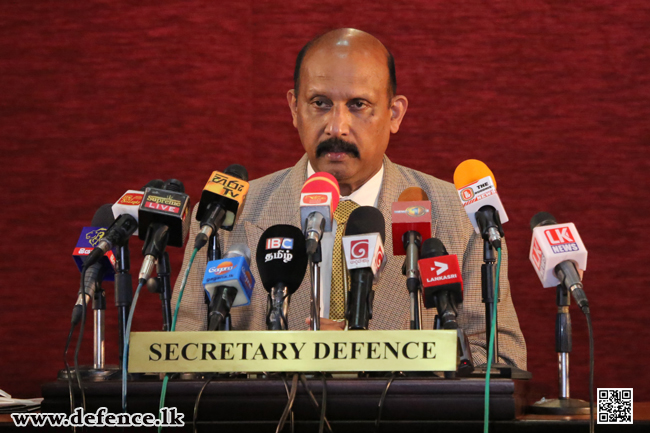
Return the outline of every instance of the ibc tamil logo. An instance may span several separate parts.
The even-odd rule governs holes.
[[[544,233],[550,245],[553,252],[557,254],[580,250],[575,240],[575,236],[571,232],[570,227],[559,227],[561,228],[556,228],[545,230]]]
[[[273,249],[281,249],[292,250],[293,248],[294,240],[291,238],[286,238],[276,237],[267,239],[266,244],[266,250]]]
[[[323,194],[308,194],[303,197],[303,204],[314,205],[322,204],[327,202],[329,197]]]
[[[364,259],[368,257],[369,251],[369,241],[365,239],[355,240],[351,241],[351,259]]]
[[[422,216],[426,214],[426,210],[424,207],[418,206],[413,206],[406,209],[406,214],[409,216],[413,217],[417,217]]]
[[[209,272],[214,274],[218,276],[222,275],[234,269],[234,266],[232,262],[228,261],[227,261],[220,264],[216,267],[209,268]]]
[[[465,201],[471,200],[474,196],[474,193],[472,188],[470,187],[468,187],[460,191],[461,198]]]

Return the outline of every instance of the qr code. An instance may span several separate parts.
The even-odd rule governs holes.
[[[598,403],[597,420],[598,424],[633,424],[633,388],[598,388]]]

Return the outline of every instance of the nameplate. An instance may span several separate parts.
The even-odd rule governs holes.
[[[396,331],[242,331],[216,332],[131,332],[128,370],[134,373],[201,372],[293,372],[318,371],[330,372],[373,371],[455,371],[457,367],[457,334],[455,330],[402,330]]]

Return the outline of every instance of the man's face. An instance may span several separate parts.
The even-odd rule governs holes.
[[[353,50],[346,46],[339,48],[333,47],[313,48],[306,56],[302,64],[298,95],[292,90],[287,94],[292,113],[294,126],[298,129],[301,141],[315,171],[325,171],[335,176],[341,185],[342,193],[346,195],[360,187],[380,169],[391,132],[397,132],[404,110],[395,110],[388,94],[388,84],[389,80],[386,53],[376,49]]]

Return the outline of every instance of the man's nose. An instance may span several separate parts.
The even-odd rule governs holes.
[[[349,117],[349,113],[347,107],[335,106],[331,110],[327,126],[325,131],[327,135],[334,137],[345,137],[349,135],[349,125],[350,121]]]

